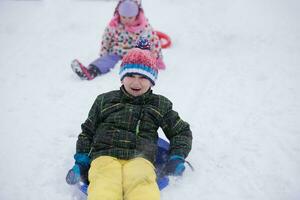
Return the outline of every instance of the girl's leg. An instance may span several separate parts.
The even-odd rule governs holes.
[[[155,172],[154,167],[151,162],[143,158],[136,158],[126,162],[123,166],[123,184],[124,196],[124,200],[160,200],[160,192],[158,186],[156,182],[156,176]]]
[[[92,161],[91,166],[89,172],[89,179],[90,183],[88,189],[88,200],[123,200],[122,179],[122,166],[116,158],[108,156],[102,156]]]
[[[96,67],[100,72],[100,74],[104,74],[109,72],[117,63],[121,58],[120,56],[113,54],[109,54],[102,57],[100,57],[94,61],[89,65],[91,67]]]

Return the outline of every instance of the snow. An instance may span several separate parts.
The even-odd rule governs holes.
[[[172,179],[169,187],[161,192],[162,199],[225,200],[239,199],[246,200],[300,200],[300,89],[300,30],[299,15],[300,3],[296,0],[186,0],[144,0],[143,5],[150,22],[156,29],[166,33],[172,38],[173,46],[163,51],[168,70],[160,73],[157,85],[153,88],[155,93],[160,93],[170,98],[183,119],[190,123],[194,137],[193,148],[188,158],[196,170],[192,173],[188,168],[183,178],[176,180]],[[97,57],[99,50],[99,42],[104,29],[112,14],[117,1],[75,0],[46,0],[34,1],[0,0],[0,91],[1,133],[0,148],[0,175],[1,179],[0,200],[38,199],[51,200],[76,199],[77,191],[65,183],[66,172],[72,167],[76,140],[80,130],[80,124],[86,119],[89,108],[98,94],[119,88],[118,65],[111,73],[89,82],[79,80],[70,69],[71,59],[78,58],[87,64]]]

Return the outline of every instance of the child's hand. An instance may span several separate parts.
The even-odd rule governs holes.
[[[71,185],[73,185],[77,183],[81,180],[81,177],[84,173],[84,171],[88,170],[90,163],[90,159],[88,155],[83,153],[78,153],[74,155],[75,163],[75,164],[72,169],[69,170],[66,177],[66,182]]]
[[[185,159],[183,157],[176,155],[172,155],[174,156],[171,156],[166,165],[164,169],[164,171],[165,175],[180,176],[182,175],[185,169],[184,162],[185,164]]]
[[[80,180],[81,175],[80,172],[80,166],[76,164],[75,164],[72,169],[71,168],[67,174],[66,178],[66,182],[71,185],[73,185],[79,182]]]

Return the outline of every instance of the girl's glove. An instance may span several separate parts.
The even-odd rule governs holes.
[[[166,175],[177,176],[181,176],[183,173],[185,169],[184,162],[185,164],[185,160],[182,156],[174,155],[170,157],[164,169],[165,176]]]
[[[88,169],[90,165],[90,159],[88,155],[83,153],[78,153],[74,155],[75,163],[75,164],[72,169],[69,170],[66,177],[66,182],[71,185],[73,185],[77,183],[81,180],[82,174],[83,176],[84,171],[88,170]]]

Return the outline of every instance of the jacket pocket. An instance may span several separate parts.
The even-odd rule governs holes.
[[[114,130],[100,130],[102,131],[98,131],[93,140],[93,147],[97,150],[103,150],[111,148],[133,149],[137,148],[136,147],[136,138],[135,134],[126,131]]]
[[[136,147],[136,135],[130,132],[124,131],[119,131],[117,135],[116,133],[113,137],[113,146],[117,147],[118,148],[131,149],[135,149]]]
[[[97,131],[97,132],[93,139],[93,146],[96,151],[101,150],[103,150],[108,149],[113,147],[113,139],[114,131]]]

